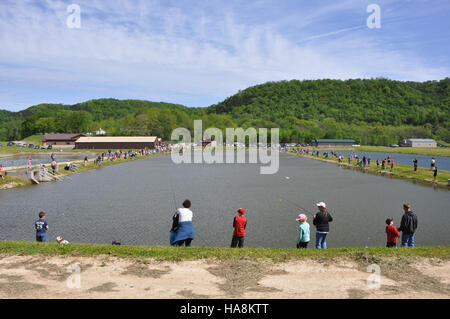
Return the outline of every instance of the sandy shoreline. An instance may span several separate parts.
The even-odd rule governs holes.
[[[396,277],[391,270],[381,267],[380,288],[370,288],[367,284],[367,280],[371,274],[355,262],[343,260],[338,262],[327,263],[310,260],[299,260],[277,263],[267,260],[251,260],[247,259],[221,260],[210,259],[178,262],[137,258],[119,258],[107,256],[87,257],[72,257],[18,256],[2,255],[0,261],[0,298],[171,298],[253,298],[270,299],[274,298],[291,299],[328,298],[450,298],[450,261],[439,261],[423,258],[408,267]],[[75,273],[80,269],[79,278]]]

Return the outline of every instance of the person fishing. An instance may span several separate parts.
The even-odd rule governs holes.
[[[171,246],[175,246],[175,239],[177,234],[178,226],[178,220],[179,220],[178,216],[178,212],[174,212],[176,213],[172,216],[172,226],[170,230],[169,242]]]
[[[47,232],[49,228],[47,220],[45,219],[46,215],[46,213],[44,212],[40,212],[39,215],[39,219],[35,221],[35,224],[34,224],[36,232],[36,241],[39,242],[46,242]]]
[[[183,202],[183,208],[178,208],[175,217],[176,234],[173,240],[174,245],[179,246],[183,246],[190,247],[191,243],[194,238],[194,230],[192,222],[193,213],[190,209],[191,205],[191,201],[187,199]]]
[[[404,203],[403,206],[404,214],[401,220],[400,226],[397,231],[402,232],[401,245],[403,247],[415,247],[414,238],[416,230],[418,226],[418,221],[417,216],[412,212],[410,203]]]
[[[233,226],[234,230],[231,244],[231,248],[237,248],[235,247],[243,248],[244,244],[245,233],[245,229],[247,224],[247,220],[246,219],[243,215],[245,214],[245,209],[240,207],[237,211],[238,215],[234,217],[233,222]]]
[[[297,218],[295,219],[299,222],[299,226],[297,240],[297,248],[302,248],[306,249],[308,244],[310,240],[310,227],[308,223],[307,222],[307,216],[304,214],[299,214]]]
[[[333,221],[332,216],[328,213],[325,202],[320,202],[316,204],[319,210],[320,211],[313,216],[313,223],[316,227],[316,249],[327,249],[326,238],[329,232],[329,222]]]

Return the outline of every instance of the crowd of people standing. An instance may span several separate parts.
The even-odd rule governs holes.
[[[385,231],[387,238],[386,247],[396,247],[398,238],[401,238],[401,247],[415,247],[415,233],[418,226],[418,221],[417,216],[412,212],[410,203],[404,203],[403,208],[404,212],[398,230],[394,225],[394,217],[387,218]],[[191,247],[195,236],[193,221],[194,214],[191,209],[192,202],[187,198],[182,204],[182,207],[177,209],[172,218],[172,226],[170,230],[169,240],[170,246],[180,246]],[[316,238],[315,249],[327,249],[327,237],[330,231],[330,223],[334,220],[323,201],[316,204],[318,211],[313,217],[313,224],[316,229]],[[233,220],[233,233],[230,247],[234,248],[238,247],[243,248],[246,234],[247,218],[243,216],[247,211],[243,208],[239,208]],[[306,249],[310,241],[310,226],[307,220],[306,212],[301,212],[296,219],[299,223],[296,247]],[[35,221],[36,241],[45,243],[49,227],[48,223],[45,219],[45,212],[39,212],[39,219]],[[59,243],[62,237],[58,236]],[[118,244],[116,241],[112,244]]]

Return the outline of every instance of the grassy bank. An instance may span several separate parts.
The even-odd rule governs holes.
[[[370,146],[364,145],[357,147],[348,147],[342,146],[336,147],[307,147],[310,148],[319,150],[324,149],[349,150],[365,152],[380,152],[392,154],[398,153],[401,154],[421,155],[436,156],[445,156],[450,157],[450,147],[442,147],[430,148],[422,147],[424,148],[414,147],[400,147],[392,148],[394,147],[376,146]]]
[[[330,155],[326,160],[323,155],[319,155],[319,157],[311,155],[301,155],[298,153],[288,152],[291,154],[338,164],[344,167],[355,169],[365,172],[384,176],[405,179],[415,182],[447,188],[449,187],[450,171],[438,170],[437,178],[434,182],[433,172],[428,168],[419,167],[415,173],[412,166],[394,163],[394,168],[391,172],[390,166],[386,163],[386,167],[383,171],[381,168],[381,161],[379,167],[376,166],[376,161],[372,161],[366,168],[357,166],[355,166],[357,160],[352,160],[350,165],[345,157],[340,164],[338,159]]]
[[[162,155],[164,153],[159,153],[146,156],[141,156],[133,160],[129,159],[117,159],[113,161],[106,161],[102,162],[101,166],[94,165],[94,158],[89,159],[85,167],[84,162],[85,161],[81,160],[71,161],[71,163],[76,163],[79,170],[74,172],[68,171],[64,169],[65,163],[63,162],[58,162],[58,168],[56,172],[57,175],[65,175],[63,176],[71,175],[90,170],[95,169],[102,167],[109,166],[131,161]],[[31,181],[21,179],[21,178],[8,174],[4,180],[0,179],[0,190],[8,189],[32,185]],[[50,173],[51,171],[51,166],[46,163],[46,167]],[[40,165],[35,165],[31,167],[34,169],[38,169]],[[27,168],[23,168],[24,170]]]
[[[128,246],[85,244],[76,244],[60,245],[56,243],[42,243],[19,241],[0,241],[0,254],[13,255],[71,256],[80,257],[105,256],[111,256],[123,258],[150,258],[173,261],[207,259],[211,258],[218,259],[229,259],[242,258],[257,259],[264,258],[276,261],[284,261],[303,258],[320,259],[350,258],[355,259],[365,256],[392,257],[422,257],[446,260],[450,259],[450,248],[446,246],[430,247],[404,248],[391,249],[382,247],[370,248],[300,249],[251,248],[238,249],[206,247],[192,247],[148,246]]]
[[[137,159],[130,159],[129,156],[126,160],[122,158],[121,159],[117,158],[113,161],[108,161],[106,160],[102,162],[100,166],[94,164],[95,159],[89,159],[85,167],[84,162],[85,161],[81,160],[71,161],[71,163],[76,163],[79,170],[74,172],[68,171],[64,169],[65,163],[59,163],[58,167],[57,174],[64,175],[71,175],[90,170],[95,169],[102,167],[114,165],[122,163],[129,162],[141,159],[154,157],[156,156],[163,155],[163,153],[158,153],[144,156],[140,155]],[[52,167],[48,166],[48,168],[50,172]]]
[[[423,148],[409,147],[397,147],[397,148],[378,146],[361,146],[359,147],[353,148],[358,151],[377,152],[395,153],[406,154],[426,155],[433,156],[445,156],[450,157],[450,147]]]
[[[33,184],[29,181],[26,181],[20,178],[15,176],[8,175],[3,177],[5,178],[3,179],[0,178],[0,190],[14,188],[18,187],[29,186]]]

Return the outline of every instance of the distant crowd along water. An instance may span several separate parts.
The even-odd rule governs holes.
[[[338,160],[339,164],[346,160],[350,166],[352,160],[356,160],[355,166],[367,168],[366,167],[370,166],[372,161],[370,157],[365,156],[361,157],[355,154],[350,154],[346,157],[334,151],[324,151],[322,155],[325,160],[331,156]],[[375,162],[377,169],[385,170],[387,166],[390,167],[390,171],[394,171],[394,159],[389,155],[381,161],[377,159]],[[283,151],[287,151],[289,152],[310,155],[318,157],[321,155],[318,150],[303,149],[291,148],[282,148]],[[430,171],[432,169],[435,182],[437,178],[438,168],[436,164],[436,160],[433,156],[430,161]],[[417,158],[414,158],[412,165],[416,173],[418,164]]]

